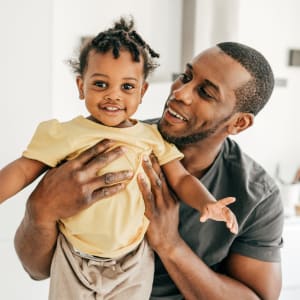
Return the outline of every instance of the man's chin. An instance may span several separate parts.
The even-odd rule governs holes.
[[[170,133],[168,129],[170,129],[166,123],[163,119],[161,119],[158,124],[158,129],[160,133],[165,140],[169,142],[172,142],[173,144],[173,140],[176,138],[174,137],[173,137],[172,133]]]
[[[187,143],[186,138],[182,135],[184,134],[177,134],[173,132],[171,126],[169,126],[166,122],[162,121],[161,120],[158,124],[158,129],[163,138],[168,142],[174,144],[178,146],[183,145],[184,145]]]
[[[162,121],[163,122],[159,122],[158,127],[158,129],[163,138],[170,143],[174,144],[178,147],[196,143],[205,140],[209,137],[214,134],[216,128],[211,129],[203,132],[201,132],[194,134],[187,135],[183,133],[179,133],[177,132],[175,133],[171,131],[172,126],[168,126],[168,124]]]

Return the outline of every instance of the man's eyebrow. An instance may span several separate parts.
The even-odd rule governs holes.
[[[205,79],[204,82],[205,85],[208,86],[212,87],[215,91],[216,90],[217,93],[221,93],[220,92],[219,86],[218,86],[209,80],[207,79]]]
[[[193,67],[191,63],[187,63],[186,66],[188,69],[193,70]]]

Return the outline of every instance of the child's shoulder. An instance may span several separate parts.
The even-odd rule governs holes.
[[[61,121],[56,118],[54,118],[46,120],[40,122],[38,126],[47,127],[54,127],[56,126],[61,127],[76,126],[76,124],[78,124],[86,122],[87,119],[82,116],[78,116],[70,120],[65,121]]]
[[[146,121],[139,121],[139,124],[143,130],[149,132],[149,134],[155,134],[157,136],[162,138],[159,131],[156,123],[150,123]]]
[[[85,118],[80,116],[67,121],[61,121],[55,118],[42,121],[39,123],[35,131],[35,136],[49,136],[56,137],[63,136],[72,135],[73,132],[77,131],[76,128],[80,128],[82,123],[82,120],[85,120]]]

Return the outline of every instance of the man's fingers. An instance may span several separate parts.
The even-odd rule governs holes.
[[[104,152],[108,150],[113,144],[113,142],[112,140],[104,139],[92,147],[86,150],[79,155],[74,161],[78,161],[78,165],[82,165],[86,163],[99,154]]]
[[[113,172],[104,174],[100,176],[96,176],[89,184],[89,189],[94,192],[92,194],[92,198],[99,197],[99,199],[105,198],[110,196],[116,193],[122,189],[126,186],[126,181],[130,180],[133,176],[133,172],[128,170],[123,170],[125,171]]]
[[[98,172],[100,170],[106,166],[111,162],[124,155],[124,151],[125,149],[121,147],[117,147],[113,149],[112,149],[107,152],[103,153],[100,153],[95,156],[93,156],[91,160],[88,162],[86,166],[82,171],[87,174],[88,177],[92,176]]]
[[[125,189],[126,185],[123,183],[119,183],[111,186],[104,187],[94,191],[92,194],[89,205],[90,204],[92,204],[97,201],[105,198],[110,197],[116,194]]]
[[[140,173],[137,177],[138,184],[144,200],[145,208],[145,214],[148,219],[150,215],[153,211],[154,205],[154,198],[151,190],[150,187],[145,178],[145,175]]]
[[[151,191],[152,195],[155,200],[155,206],[157,207],[161,207],[165,206],[168,207],[171,202],[173,203],[177,203],[177,201],[176,197],[174,197],[170,196],[170,193],[169,188],[166,181],[163,173],[156,158],[153,156],[151,156],[151,161],[146,157],[144,157],[143,165],[144,169],[145,172],[150,181],[151,187]]]
[[[156,171],[154,170],[151,162],[147,156],[144,156],[143,160],[143,164],[144,170],[150,181],[151,186],[152,188],[156,188],[156,187],[160,188],[162,183],[160,178],[157,173],[157,172],[161,172],[160,169],[160,167],[158,171]],[[157,166],[156,167],[157,169]]]
[[[125,170],[123,171],[106,173],[100,176],[95,177],[91,183],[91,188],[94,190],[96,190],[100,188],[105,187],[123,182],[125,182],[132,178],[133,174],[133,172],[129,170]]]
[[[157,157],[152,153],[151,152],[150,158],[152,166],[152,167],[156,173],[156,174],[160,174],[161,172],[161,168],[158,161]]]

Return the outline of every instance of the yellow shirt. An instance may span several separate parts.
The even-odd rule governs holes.
[[[145,206],[136,179],[138,173],[143,172],[142,165],[142,159],[144,155],[149,155],[153,150],[161,165],[176,159],[181,159],[183,156],[175,146],[164,141],[157,129],[156,125],[152,125],[138,122],[132,127],[123,128],[107,127],[80,116],[70,121],[61,123],[55,119],[40,123],[29,145],[23,155],[28,158],[35,159],[53,167],[65,159],[71,160],[88,148],[105,138],[112,139],[118,141],[114,147],[124,144],[127,150],[125,154],[102,169],[100,175],[109,172],[124,170],[132,170],[135,174],[126,189],[118,194],[95,203],[90,207],[72,217],[60,221],[60,229],[74,248],[92,255],[115,258],[131,251],[141,242],[147,229],[148,221],[144,214]]]

